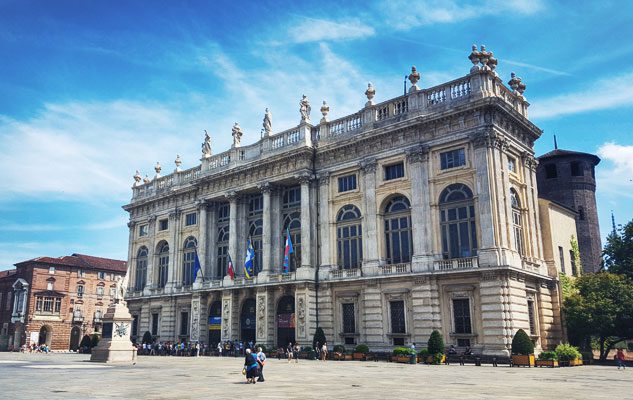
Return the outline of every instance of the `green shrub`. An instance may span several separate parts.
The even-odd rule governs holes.
[[[417,354],[415,350],[407,347],[395,347],[393,351],[393,355],[396,356],[408,356],[415,355]]]
[[[426,348],[422,348],[418,353],[418,355],[422,357],[426,357],[430,355],[429,350]]]
[[[97,346],[100,339],[100,337],[98,334],[94,333],[93,332],[91,339],[91,347],[93,347],[93,348]]]
[[[335,345],[333,349],[333,350],[335,353],[339,353],[344,354],[345,352],[346,351],[344,346],[342,345]]]
[[[519,355],[530,355],[534,353],[534,345],[526,333],[523,329],[519,329],[513,338],[512,343],[512,354]]]
[[[438,354],[444,354],[444,344],[443,339],[439,331],[433,330],[428,342],[428,349],[429,353],[433,355]]]
[[[557,353],[554,351],[544,351],[540,353],[538,357],[538,360],[545,361],[557,360],[558,358]]]
[[[85,349],[90,349],[92,346],[91,339],[89,335],[84,335],[80,343],[80,347],[82,350]]]
[[[365,344],[360,344],[355,348],[354,352],[357,353],[361,353],[365,354],[369,353],[369,349],[367,345]]]
[[[436,365],[440,365],[442,362],[442,358],[445,356],[441,353],[435,353],[433,356],[433,364]]]
[[[142,341],[143,344],[149,343],[147,344],[152,344],[153,342],[153,338],[151,332],[147,331],[143,334]]]
[[[319,347],[323,346],[324,343],[326,343],[326,338],[323,330],[321,327],[317,327],[314,334],[313,339],[313,347],[317,348],[317,342],[319,343]]]
[[[555,351],[557,355],[559,361],[569,361],[574,359],[578,359],[583,358],[577,347],[573,346],[569,344],[561,344],[556,347]]]

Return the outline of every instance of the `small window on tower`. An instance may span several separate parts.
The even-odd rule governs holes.
[[[557,178],[557,168],[555,164],[547,164],[549,165],[545,165],[546,178],[549,179],[553,179]]]
[[[583,171],[582,166],[580,162],[572,162],[570,163],[571,169],[571,175],[574,176],[583,176]]]

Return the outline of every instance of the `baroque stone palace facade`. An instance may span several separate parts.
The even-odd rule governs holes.
[[[130,214],[128,307],[135,319],[133,334],[139,337],[148,331],[161,341],[184,339],[215,344],[221,340],[245,340],[277,346],[293,341],[310,345],[317,325],[323,328],[330,345],[367,343],[374,351],[412,342],[424,344],[434,328],[443,333],[446,342],[489,354],[507,355],[514,332],[523,327],[543,349],[561,340],[560,312],[556,270],[552,274],[545,263],[538,204],[533,144],[542,132],[528,120],[528,103],[522,94],[526,86],[513,74],[507,88],[495,72],[497,60],[482,47],[469,55],[473,65],[468,75],[426,90],[417,85],[420,75],[413,67],[410,88],[405,95],[377,104],[373,100],[376,90],[370,85],[365,93],[368,101],[358,113],[334,120],[328,120],[329,107],[324,101],[319,122],[310,120],[310,105],[305,95],[300,104],[301,124],[288,130],[272,134],[270,114],[266,111],[262,140],[242,147],[240,125],[234,125],[232,149],[213,156],[207,134],[200,166],[182,171],[177,157],[175,173],[161,177],[159,164],[153,181],[136,174],[132,202],[124,207]],[[249,238],[254,248],[256,277],[245,279],[243,269]],[[286,232],[291,236],[295,252],[290,255],[290,273],[282,273]],[[193,279],[196,251],[204,272]],[[233,281],[227,274],[229,256],[237,275]]]

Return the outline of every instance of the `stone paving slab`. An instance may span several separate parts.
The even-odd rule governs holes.
[[[29,399],[36,398],[59,399],[210,399],[282,398],[295,399],[400,399],[416,398],[449,399],[633,399],[633,367],[621,372],[614,367],[590,366],[551,369],[539,368],[482,367],[453,365],[445,366],[411,365],[381,362],[333,361],[324,362],[301,360],[297,364],[271,358],[265,368],[266,382],[248,386],[241,374],[243,358],[189,357],[140,357],[135,366],[118,366],[90,363],[87,355],[0,353],[0,399]]]

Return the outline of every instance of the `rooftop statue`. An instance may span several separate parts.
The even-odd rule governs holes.
[[[311,107],[308,99],[306,95],[303,95],[301,100],[300,103],[300,107],[301,121],[303,122],[310,121],[310,117]]]
[[[233,142],[233,146],[234,148],[242,146],[241,145],[241,138],[243,134],[241,130],[241,128],[237,122],[233,126],[232,130]]]
[[[205,134],[204,142],[203,142],[201,147],[202,149],[202,154],[204,158],[208,158],[212,155],[211,140],[210,136],[206,130],[204,130]]]
[[[265,136],[270,136],[272,132],[272,115],[269,110],[270,109],[266,108],[265,113],[265,115],[263,121],[263,127]]]

